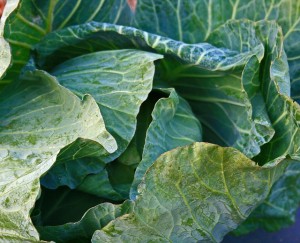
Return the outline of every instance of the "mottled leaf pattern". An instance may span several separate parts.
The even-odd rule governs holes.
[[[290,223],[299,201],[298,174],[300,155],[300,82],[300,0],[170,0],[164,1],[142,0],[68,0],[11,0],[7,4],[0,26],[0,205],[0,241],[15,242],[34,242],[40,239],[29,217],[31,211],[40,192],[39,180],[52,190],[44,188],[33,212],[32,219],[42,235],[42,239],[60,241],[83,241],[108,242],[220,242],[223,236],[244,221],[236,233],[248,232],[260,226],[268,230],[278,229]],[[64,209],[70,199],[75,206],[77,200],[61,195],[40,206],[47,190],[55,195],[61,190],[90,198],[82,206],[78,217]],[[79,220],[87,209],[108,199],[120,203],[129,197],[133,200],[122,205],[101,204],[91,209]],[[61,221],[47,221],[49,225],[41,223],[44,216],[55,216],[54,212],[62,214]],[[201,140],[219,145],[193,142]],[[46,71],[35,70],[33,64]],[[277,220],[271,223],[266,218]]]
[[[80,137],[100,143],[103,147],[112,152],[117,149],[116,141],[106,130],[103,120],[96,102],[91,96],[87,95],[81,100],[69,91],[58,84],[55,78],[43,71],[35,70],[27,72],[19,82],[15,83],[0,95],[0,112],[1,116],[0,131],[1,185],[0,201],[2,206],[0,212],[0,239],[4,241],[33,241],[38,239],[37,233],[29,219],[29,212],[33,206],[39,192],[39,177],[52,166],[60,149]]]
[[[225,148],[206,143],[196,143],[184,147],[180,147],[165,153],[157,159],[147,172],[143,181],[139,188],[140,193],[138,196],[132,213],[121,217],[111,222],[100,231],[96,231],[91,242],[143,242],[145,238],[149,241],[158,242],[220,242],[225,234],[232,230],[247,217],[257,203],[266,197],[274,181],[282,174],[285,164],[279,164],[272,167],[260,167],[233,148]]]
[[[19,0],[10,0],[10,1],[6,3],[5,10],[0,18],[1,18],[0,25],[0,84],[4,82],[1,79],[6,71],[11,61],[11,57],[10,48],[8,42],[4,39],[3,35],[6,22],[7,19],[11,13],[17,6],[19,2]]]

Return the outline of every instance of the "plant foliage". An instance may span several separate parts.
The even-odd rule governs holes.
[[[300,201],[299,181],[300,141],[300,68],[300,2],[296,0],[222,0],[176,1],[140,0],[136,1],[114,0],[71,1],[53,0],[12,0],[7,2],[0,25],[0,242],[37,242],[41,240],[65,242],[220,242],[227,233],[244,234],[260,227],[273,231],[292,224]]]

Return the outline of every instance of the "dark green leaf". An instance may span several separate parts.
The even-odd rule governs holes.
[[[95,174],[99,173],[103,171],[105,167],[105,163],[100,161],[95,158],[85,157],[86,158],[77,159],[66,162],[67,161],[56,161],[54,165],[41,179],[41,184],[50,189],[54,189],[62,185],[65,185],[74,190],[84,179],[88,174]],[[73,153],[76,154],[76,152]]]
[[[247,19],[255,21],[264,20],[276,20],[282,28],[284,41],[284,48],[287,54],[289,63],[292,88],[292,97],[298,101],[300,100],[300,72],[299,68],[300,62],[300,34],[299,30],[300,26],[300,4],[298,0],[254,0],[250,1],[246,0],[208,0],[194,1],[190,0],[182,1],[173,0],[165,1],[139,0],[137,6],[134,16],[133,26],[153,33],[189,43],[209,42],[215,44],[210,38],[211,33],[228,20],[239,19]],[[238,42],[232,40],[233,44]],[[126,22],[122,23],[119,24],[126,24]],[[226,32],[230,34],[233,32]]]
[[[67,1],[61,0],[22,0],[17,8],[14,12],[7,20],[5,24],[4,38],[9,42],[11,48],[12,58],[12,65],[6,78],[6,82],[18,76],[21,68],[27,63],[32,47],[37,43],[48,33],[56,29],[60,29],[69,26],[88,22],[92,20],[115,23],[121,22],[125,23],[130,21],[131,17],[131,12],[125,0],[92,0],[87,2],[79,0],[71,0]],[[13,0],[8,3],[8,6],[14,7],[19,1]],[[2,31],[0,31],[0,36],[2,36]],[[9,64],[6,60],[6,66]],[[0,77],[3,75],[0,72]]]
[[[84,193],[64,188],[61,188],[57,190],[51,190],[43,189],[41,198],[38,201],[35,210],[39,210],[39,222],[34,222],[42,240],[51,240],[57,242],[89,242],[92,236],[95,231],[102,228],[112,220],[131,211],[131,202],[127,201],[120,205],[114,205],[110,203],[106,203],[98,204],[104,199],[97,198]]]
[[[141,161],[136,169],[130,195],[131,199],[135,199],[137,192],[137,188],[146,172],[149,168],[160,155],[174,148],[202,140],[202,135],[201,126],[199,122],[192,112],[190,107],[186,101],[178,95],[174,89],[161,89],[161,91],[168,93],[170,97],[158,99],[152,112],[152,120],[146,133],[145,144]]]
[[[126,196],[126,193],[122,193],[114,188],[113,184],[110,179],[108,174],[107,169],[103,169],[102,171],[96,174],[90,174],[85,177],[78,186],[77,189],[84,192],[100,197],[104,198],[111,201],[122,201],[127,198],[128,198],[128,192]],[[126,176],[126,171],[122,171],[122,174],[123,172]]]
[[[38,215],[38,219],[33,217],[33,223],[38,226],[45,226],[43,225],[52,226],[66,224],[66,223],[78,221],[84,214],[87,210],[94,206],[104,202],[104,199],[87,194],[76,190],[72,190],[66,187],[60,187],[57,189],[53,190],[42,187],[41,190],[41,195],[37,202],[34,210],[38,211],[37,213],[33,212],[33,215]]]

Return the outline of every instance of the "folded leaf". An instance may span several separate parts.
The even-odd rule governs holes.
[[[259,35],[266,47],[266,55],[261,68],[261,88],[266,105],[268,114],[275,132],[275,134],[271,141],[266,144],[262,147],[262,152],[257,156],[256,161],[258,161],[262,164],[279,158],[283,158],[287,156],[299,161],[300,159],[300,132],[299,128],[300,114],[300,106],[290,98],[289,73],[288,65],[286,55],[283,48],[283,38],[281,30],[275,22],[258,22],[256,25],[257,34]]]
[[[252,118],[255,124],[256,131],[259,135],[257,137],[260,146],[268,142],[273,136],[275,132],[271,124],[262,92],[260,88],[261,86],[261,80],[260,73],[262,60],[256,56],[252,56],[244,67],[241,76],[242,84],[250,100],[252,108]],[[254,22],[247,20],[230,20],[213,31],[212,31],[208,39],[209,42],[219,47],[223,47],[240,52],[250,51],[255,45],[262,44],[258,34],[256,32]],[[285,83],[289,85],[289,82]]]
[[[193,114],[190,107],[186,101],[178,95],[174,89],[160,89],[164,92],[169,93],[169,98],[162,98],[158,100],[152,112],[152,121],[149,126],[146,135],[144,148],[141,162],[139,164],[136,169],[133,182],[131,187],[130,196],[131,199],[135,199],[137,192],[137,188],[141,181],[147,170],[161,154],[177,147],[186,145],[194,142],[201,141],[202,139],[201,125],[197,119]]]
[[[299,67],[300,63],[300,34],[299,30],[300,26],[300,6],[298,0],[255,0],[251,1],[245,0],[239,0],[235,1],[227,0],[212,0],[190,1],[180,1],[174,0],[164,1],[138,0],[136,8],[133,17],[133,26],[146,31],[189,43],[197,43],[209,40],[211,34],[220,26],[230,19],[247,19],[255,21],[264,20],[276,20],[283,30],[284,46],[288,58],[292,88],[292,97],[299,102],[300,98],[300,71]],[[122,21],[118,24],[128,24]]]
[[[91,94],[95,99],[99,106],[108,131],[113,135],[117,142],[119,148],[114,153],[110,155],[98,153],[92,150],[90,154],[85,146],[78,145],[78,151],[76,144],[74,151],[68,147],[67,153],[65,150],[58,156],[59,162],[55,165],[50,173],[43,178],[43,185],[49,188],[55,188],[60,185],[67,185],[71,188],[73,188],[81,183],[83,178],[89,174],[96,174],[104,167],[102,162],[108,163],[115,159],[123,153],[134,135],[137,123],[136,118],[142,102],[146,99],[152,88],[153,77],[154,73],[154,66],[153,62],[161,57],[160,55],[134,50],[119,50],[115,51],[97,52],[81,56],[67,61],[55,68],[52,73],[62,85],[81,97],[87,94]],[[76,166],[66,165],[73,163],[73,160],[82,157],[95,157],[100,160],[98,167],[94,170],[88,168],[81,172],[80,177],[74,177],[78,174]],[[80,167],[88,167],[83,159],[76,162],[83,165]],[[55,174],[60,173],[60,177],[56,177],[51,174]],[[69,179],[61,179],[61,177],[68,177]],[[71,180],[72,184],[67,183]],[[67,168],[72,170],[66,171]]]
[[[118,144],[118,150],[112,155],[105,158],[105,161],[110,161],[120,155],[126,149],[134,134],[136,127],[136,119],[140,106],[146,99],[152,88],[154,72],[154,61],[163,57],[157,54],[134,50],[117,50],[115,51],[97,52],[81,56],[67,61],[53,69],[51,73],[57,78],[60,84],[72,91],[79,96],[86,94],[91,94],[97,102],[99,106],[108,130],[115,138]]]
[[[95,158],[85,157],[86,158],[75,159],[68,162],[64,160],[59,160],[57,159],[55,163],[50,169],[41,179],[41,184],[48,188],[53,189],[57,188],[60,186],[65,185],[72,189],[75,189],[85,177],[89,174],[95,174],[99,173],[103,171],[105,167],[105,163]],[[76,155],[76,152],[73,153]]]
[[[63,60],[71,58],[83,52],[81,46],[90,46],[94,51],[104,49],[131,48],[155,51],[165,55],[164,59],[156,64],[156,86],[171,86],[176,88],[181,95],[189,101],[192,108],[203,125],[204,129],[204,139],[211,142],[238,148],[250,157],[257,155],[260,150],[259,146],[270,139],[272,134],[268,136],[259,134],[256,130],[256,125],[252,118],[251,104],[242,84],[242,69],[248,62],[251,57],[255,56],[260,61],[263,57],[264,49],[262,43],[256,38],[252,47],[239,52],[222,48],[217,48],[207,43],[191,45],[155,35],[136,29],[128,27],[93,22],[67,28],[50,34],[36,46],[38,64],[50,70],[53,65],[53,60]]]
[[[1,169],[0,200],[2,206],[0,210],[0,240],[5,241],[38,241],[38,235],[29,218],[29,214],[39,193],[39,179],[53,164],[60,149],[72,142],[79,137],[97,142],[99,146],[112,152],[117,148],[116,143],[112,136],[106,131],[104,122],[95,101],[91,96],[87,95],[81,100],[69,91],[58,84],[55,78],[43,71],[33,70],[25,73],[21,79],[7,88],[0,96],[0,114],[1,118],[0,129],[0,147]]]
[[[253,107],[253,119],[258,121],[256,125],[259,132],[262,127],[261,136],[271,134],[267,137],[272,141],[261,143],[262,147],[262,152],[254,159],[261,164],[274,160],[283,158],[288,155],[295,159],[299,159],[300,145],[299,127],[298,123],[300,111],[298,106],[290,97],[290,84],[287,59],[283,47],[283,38],[281,30],[275,22],[260,21],[255,23],[247,20],[240,20],[236,21],[229,21],[220,27],[214,32],[211,33],[210,40],[220,46],[241,52],[250,48],[246,43],[251,45],[259,40],[265,47],[265,56],[258,67],[258,61],[253,57],[244,68],[243,73],[243,83],[248,94],[251,98],[251,102]],[[267,132],[270,125],[275,132],[274,137],[272,131]],[[244,43],[244,45],[239,45],[235,38],[240,38],[240,43]],[[244,34],[241,36],[236,36],[236,32]]]
[[[99,197],[104,198],[110,201],[120,202],[127,198],[128,198],[128,193],[124,195],[114,188],[108,174],[107,169],[103,169],[101,172],[97,173],[92,173],[86,176],[77,187],[76,189]],[[126,171],[122,171],[122,175],[126,176]]]
[[[38,226],[37,228],[43,240],[51,240],[57,242],[57,243],[62,242],[89,242],[94,232],[102,228],[106,225],[111,221],[120,216],[128,213],[132,210],[131,201],[126,201],[120,205],[114,205],[110,203],[103,203],[89,209],[84,215],[80,221],[73,223],[68,223],[63,225],[55,226]]]

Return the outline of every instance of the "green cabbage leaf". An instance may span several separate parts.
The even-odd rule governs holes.
[[[299,182],[300,134],[300,2],[296,0],[201,0],[197,1],[115,0],[70,1],[54,0],[13,0],[7,2],[0,24],[0,242],[38,242],[43,241],[68,242],[221,242],[227,233],[246,234],[258,228],[274,231],[293,223],[300,200]]]

